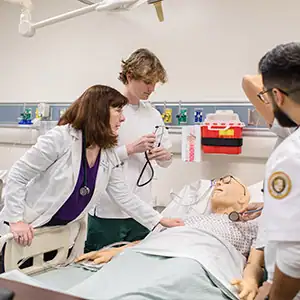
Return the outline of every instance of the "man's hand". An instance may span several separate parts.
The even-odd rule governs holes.
[[[271,287],[271,283],[268,282],[264,282],[262,286],[259,289],[257,296],[256,295],[255,300],[265,300],[266,298],[269,294]]]
[[[113,257],[119,253],[118,248],[113,248],[109,249],[105,249],[97,251],[94,251],[87,253],[84,254],[75,259],[75,263],[86,260],[92,261],[96,264],[100,264],[109,262]]]
[[[149,160],[153,160],[162,161],[170,160],[172,156],[172,155],[169,151],[162,147],[158,147],[151,149],[148,154],[148,156]]]
[[[178,218],[164,218],[162,219],[161,219],[160,223],[162,226],[170,228],[171,227],[184,226],[184,224],[183,220],[182,220]]]
[[[17,222],[15,223],[10,223],[10,229],[14,237],[14,240],[19,244],[23,246],[30,246],[33,238],[34,237],[33,228],[32,226],[23,222]]]
[[[234,280],[230,283],[236,287],[239,293],[239,299],[244,300],[254,300],[258,292],[258,286],[256,282],[249,280]]]
[[[128,155],[130,155],[136,153],[142,153],[146,151],[148,151],[152,149],[156,140],[156,137],[154,133],[152,133],[143,136],[133,143],[131,144],[126,145]]]
[[[264,203],[262,202],[258,202],[254,203],[251,203],[247,206],[248,207],[240,212],[241,219],[242,221],[246,221],[253,220],[260,216],[262,212],[261,210],[257,212],[252,213],[248,212],[250,213],[246,213],[251,210],[255,210],[260,209],[264,207]]]

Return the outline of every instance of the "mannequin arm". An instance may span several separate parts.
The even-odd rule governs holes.
[[[253,299],[257,295],[258,291],[259,284],[263,276],[263,270],[262,268],[264,264],[264,255],[263,251],[252,248],[249,256],[247,264],[244,270],[242,279],[235,279],[230,283],[236,287],[239,293],[239,298],[244,299]]]
[[[252,248],[248,259],[247,264],[244,270],[243,276],[243,280],[247,281],[251,281],[256,283],[258,285],[261,280],[263,276],[264,258],[264,252],[260,250],[253,248]]]
[[[129,244],[120,247],[114,248],[105,249],[101,249],[97,251],[93,251],[88,253],[86,253],[75,259],[75,263],[80,262],[85,260],[92,261],[96,264],[106,263],[108,262],[114,257],[120,253],[127,248],[133,247],[134,246],[140,242],[141,241],[136,241]]]

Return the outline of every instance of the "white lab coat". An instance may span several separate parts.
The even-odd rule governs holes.
[[[65,125],[56,127],[40,137],[35,145],[29,150],[13,165],[8,175],[4,200],[5,202],[4,207],[0,214],[0,220],[10,222],[23,221],[30,224],[34,227],[39,227],[47,223],[66,201],[72,193],[77,181],[81,163],[82,139],[81,131],[77,131],[69,125]],[[101,155],[94,193],[92,199],[86,208],[77,219],[83,218],[93,205],[96,199],[106,190],[115,203],[139,222],[149,229],[151,229],[158,224],[162,216],[134,195],[129,193],[128,187],[124,180],[123,171],[118,158],[114,150],[101,150]],[[78,240],[79,244],[77,249],[78,254],[83,250],[85,235],[84,233]],[[0,234],[4,234],[3,229],[9,230],[9,226],[2,226],[2,231]]]
[[[123,112],[125,119],[120,128],[118,146],[116,150],[120,159],[124,164],[124,172],[130,191],[147,203],[153,206],[154,204],[152,193],[152,182],[142,187],[137,187],[137,180],[146,161],[144,153],[138,153],[128,156],[126,148],[126,145],[135,141],[144,135],[152,133],[155,131],[155,126],[165,126],[160,113],[148,102],[140,101],[139,105],[125,105]],[[90,210],[90,214],[103,218],[117,218],[119,219],[131,217],[116,204],[111,198],[108,193],[104,193],[98,200],[97,206]],[[171,148],[172,144],[169,138],[168,132],[166,128],[158,128],[156,135],[157,144],[161,139],[161,146],[167,149]],[[143,183],[149,180],[151,172],[148,164],[140,183]],[[167,167],[172,163],[172,159],[168,161],[158,162],[156,163],[161,167]],[[156,162],[151,160],[151,165],[155,168]]]

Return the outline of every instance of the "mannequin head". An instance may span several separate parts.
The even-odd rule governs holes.
[[[215,181],[215,185],[212,192],[210,200],[211,202],[211,208],[213,213],[219,213],[228,214],[233,211],[241,211],[247,207],[250,200],[250,195],[248,190],[246,186],[242,184],[240,180],[235,177],[230,175],[227,175]]]

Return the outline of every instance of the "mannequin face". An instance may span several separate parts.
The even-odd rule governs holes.
[[[250,198],[247,188],[236,179],[232,176],[228,175],[223,177],[216,181],[211,197],[211,206],[213,212],[218,212],[222,211],[225,213],[229,213],[234,210],[239,211],[243,209],[248,205]]]

